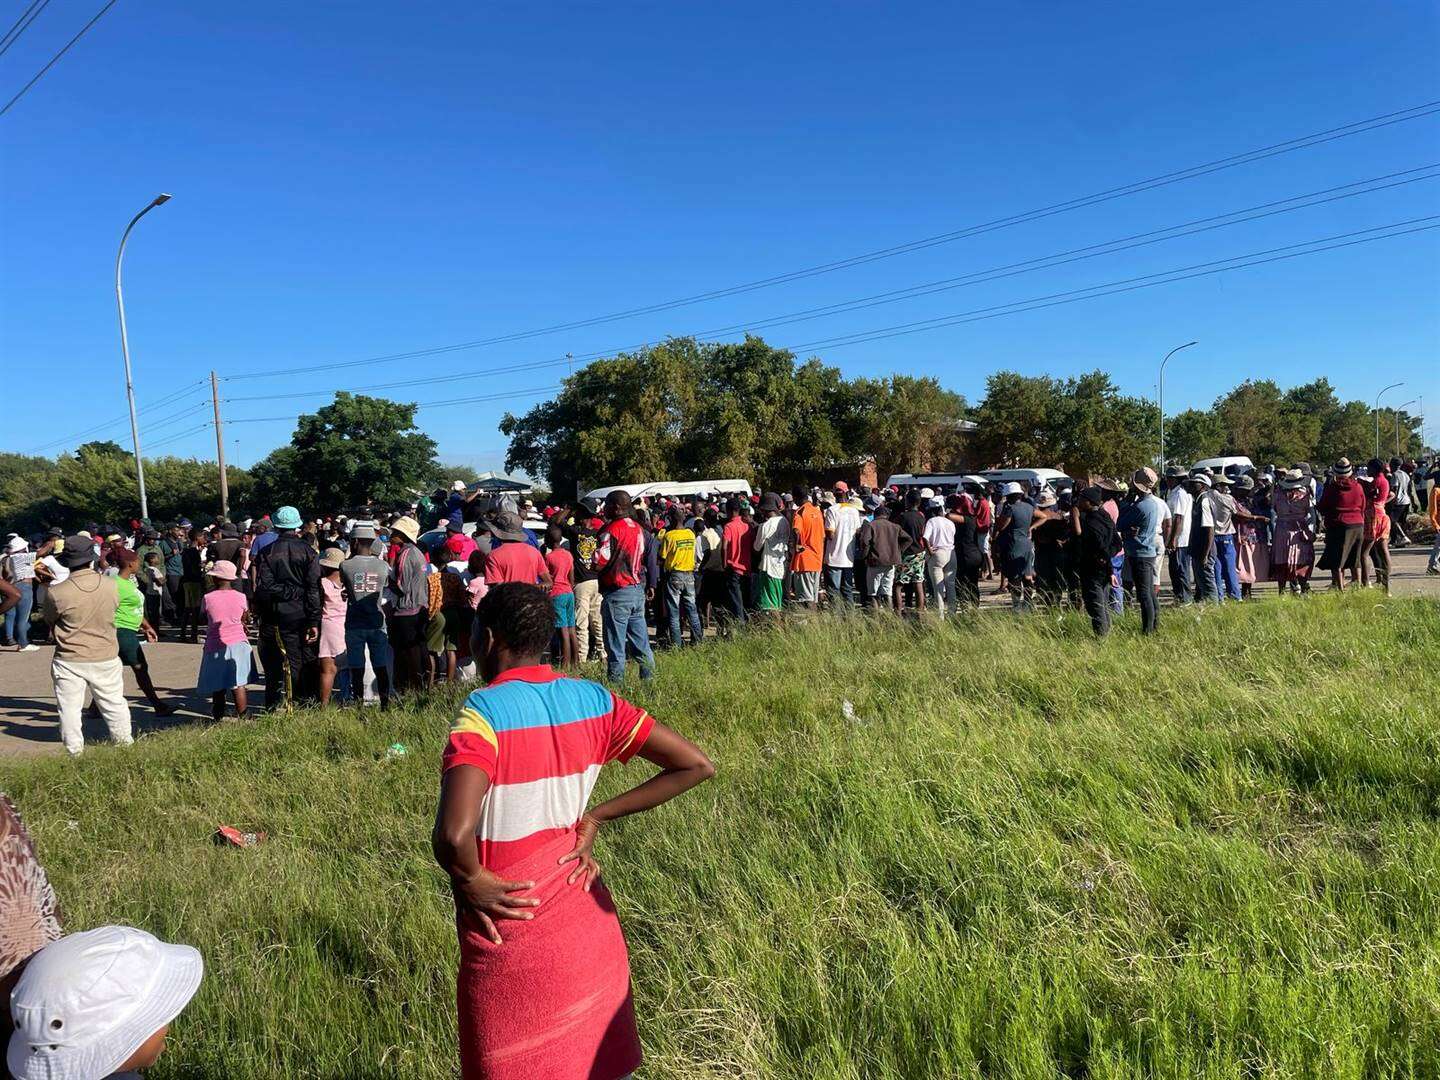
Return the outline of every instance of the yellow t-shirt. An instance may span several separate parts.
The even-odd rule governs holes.
[[[673,528],[666,531],[660,541],[659,557],[662,567],[667,571],[693,572],[696,568],[695,555],[695,534],[688,528]]]

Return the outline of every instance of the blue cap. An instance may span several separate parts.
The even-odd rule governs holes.
[[[272,517],[272,523],[278,529],[293,529],[302,527],[302,520],[297,509],[292,506],[281,506]]]

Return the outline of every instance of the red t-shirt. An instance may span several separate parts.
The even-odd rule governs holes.
[[[743,518],[736,517],[727,522],[722,533],[726,569],[749,574],[752,570],[753,558],[754,526],[745,522]]]
[[[523,542],[505,542],[491,551],[486,560],[485,579],[487,589],[503,583],[514,582],[537,584],[545,572],[546,564],[539,550]]]
[[[573,581],[574,559],[570,551],[564,548],[557,548],[547,552],[544,556],[544,561],[550,572],[553,580],[551,591],[551,597],[573,593]]]
[[[606,591],[646,583],[645,554],[645,530],[631,518],[619,518],[606,523],[599,536],[596,559],[602,586]]]

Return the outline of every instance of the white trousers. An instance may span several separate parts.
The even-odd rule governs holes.
[[[61,737],[66,750],[72,755],[79,755],[84,749],[82,716],[87,688],[108,727],[111,740],[118,744],[128,745],[133,742],[130,708],[124,694],[123,665],[117,657],[103,662],[77,662],[52,659],[52,677],[59,715]]]
[[[954,610],[954,572],[953,549],[943,549],[926,553],[926,567],[928,579],[932,589],[936,613],[942,617],[950,610]]]

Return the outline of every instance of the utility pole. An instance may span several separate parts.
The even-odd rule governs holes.
[[[1376,395],[1374,408],[1375,414],[1375,457],[1379,458],[1381,450],[1380,431],[1380,415],[1379,402],[1384,393],[1401,386],[1405,385],[1403,381],[1384,386]]]
[[[1166,460],[1164,440],[1165,436],[1163,389],[1164,370],[1170,359],[1175,353],[1198,343],[1196,340],[1172,349],[1164,358],[1160,366],[1157,389],[1157,403],[1159,411],[1160,428],[1159,433],[1160,450],[1159,457],[1159,470],[1163,475],[1165,468]]]
[[[221,507],[221,516],[228,520],[228,481],[223,444],[223,431],[218,392],[218,382],[216,374],[212,369],[210,377],[214,415],[214,424],[216,437]]]

